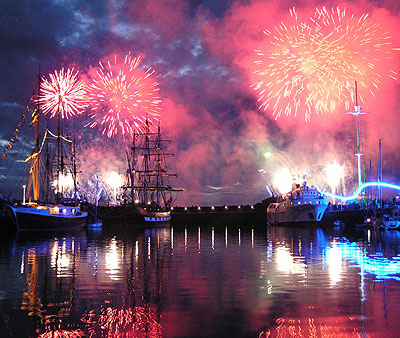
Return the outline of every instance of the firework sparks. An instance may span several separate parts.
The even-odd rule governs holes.
[[[123,63],[118,62],[116,54],[113,61],[104,64],[100,62],[100,66],[89,89],[89,96],[91,104],[91,111],[89,114],[91,120],[86,126],[93,128],[97,126],[101,129],[102,134],[106,134],[110,139],[118,134],[132,136],[135,131],[142,132],[147,119],[150,125],[154,125],[159,118],[160,106],[161,101],[158,94],[158,82],[153,79],[154,70],[149,68],[145,71],[138,68],[141,61],[140,57],[131,58],[130,54],[126,55]]]
[[[286,193],[290,191],[291,190],[293,177],[289,169],[285,167],[280,170],[274,173],[273,180],[273,185],[282,193]]]
[[[59,185],[57,179],[53,181],[53,187],[57,189],[59,187],[60,187],[60,191],[68,190],[72,190],[74,187],[74,181],[72,176],[70,173],[65,175],[64,174],[60,174],[60,183]]]
[[[327,182],[331,188],[334,193],[335,191],[340,184],[344,177],[344,166],[342,166],[337,163],[329,163],[325,168],[325,170],[327,178]]]
[[[355,102],[354,85],[355,80],[359,85],[359,100],[364,103],[364,95],[373,95],[385,78],[396,78],[397,74],[393,70],[386,69],[385,74],[378,73],[378,65],[384,65],[387,60],[392,58],[393,48],[391,44],[391,37],[376,23],[365,14],[360,17],[353,15],[347,15],[345,10],[336,9],[328,10],[324,8],[315,10],[315,15],[301,22],[294,8],[290,10],[291,21],[288,25],[282,22],[271,31],[263,31],[269,39],[264,43],[265,48],[256,51],[258,58],[254,63],[256,80],[251,87],[258,92],[260,108],[264,110],[271,109],[276,120],[281,115],[294,116],[304,114],[305,121],[309,121],[312,114],[319,114],[336,111],[340,108],[347,109]]]
[[[68,69],[65,72],[63,67],[59,72],[55,71],[54,74],[49,74],[50,80],[43,78],[40,89],[39,103],[43,112],[45,115],[49,114],[51,119],[59,114],[61,118],[67,118],[81,114],[85,109],[87,105],[86,97],[85,84],[77,79],[78,72],[74,72],[74,69]]]

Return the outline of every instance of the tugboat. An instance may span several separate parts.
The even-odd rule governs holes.
[[[279,197],[277,203],[270,203],[267,209],[267,222],[270,224],[287,223],[312,223],[321,221],[328,206],[326,197],[323,194],[313,187],[308,187],[305,180],[302,185],[295,183],[292,184],[292,191]]]

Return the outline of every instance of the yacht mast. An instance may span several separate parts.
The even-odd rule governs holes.
[[[25,160],[25,162],[32,161],[31,164],[29,174],[28,186],[24,193],[24,198],[28,197],[30,201],[30,191],[32,186],[33,198],[35,201],[39,201],[39,192],[40,188],[39,173],[40,141],[39,143],[40,133],[40,119],[39,121],[40,113],[40,87],[41,81],[40,72],[40,68],[39,66],[38,84],[36,104],[36,107],[32,115],[31,127],[34,126],[34,130],[35,146],[32,155]]]
[[[36,114],[34,118],[36,120],[35,125],[35,152],[36,156],[33,163],[32,179],[33,185],[33,196],[35,201],[39,200],[40,185],[39,174],[39,164],[40,154],[39,152],[40,148],[40,144],[39,140],[40,136],[40,96],[41,80],[40,67],[39,65],[38,84],[37,102],[36,109]]]
[[[149,126],[147,117],[146,117],[145,138],[145,142],[144,163],[144,175],[143,179],[144,195],[143,202],[146,206],[147,203],[148,197],[148,177],[150,169],[149,167],[150,153],[150,149],[149,130]]]

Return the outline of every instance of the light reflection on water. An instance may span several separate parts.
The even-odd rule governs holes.
[[[330,229],[299,229],[286,227],[218,226],[205,226],[175,226],[170,228],[129,231],[118,229],[92,233],[88,232],[40,235],[36,240],[33,235],[21,234],[17,238],[0,240],[0,320],[0,337],[50,337],[56,332],[61,337],[239,337],[394,337],[400,329],[400,320],[396,317],[400,307],[400,232],[358,232]]]

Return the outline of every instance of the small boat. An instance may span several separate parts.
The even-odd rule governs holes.
[[[333,222],[334,225],[338,227],[340,227],[345,226],[346,222],[345,224],[342,220],[337,220]]]
[[[90,229],[97,229],[101,228],[103,224],[102,223],[101,221],[97,220],[93,222],[88,222],[90,223],[86,226]]]
[[[392,215],[384,214],[382,218],[382,229],[387,230],[400,230],[400,209],[394,209],[392,213]]]
[[[302,185],[293,183],[292,187],[292,191],[279,197],[278,202],[274,203],[270,203],[267,209],[267,222],[271,224],[284,223],[307,223],[320,222],[322,219],[327,208],[327,199],[323,194],[313,187],[308,187],[305,180]]]
[[[355,226],[357,228],[362,228],[375,230],[383,228],[382,227],[382,221],[380,217],[370,216],[366,216],[365,218],[364,216],[364,221],[361,223],[356,223]]]

